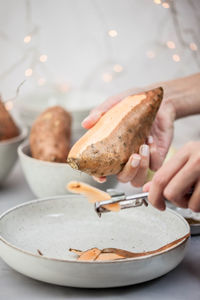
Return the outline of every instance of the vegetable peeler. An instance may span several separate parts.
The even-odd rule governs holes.
[[[148,193],[143,193],[135,194],[130,196],[126,196],[124,192],[119,192],[113,189],[108,189],[107,192],[111,197],[111,199],[99,202],[97,202],[94,204],[94,208],[99,217],[101,217],[101,214],[106,212],[110,212],[110,210],[108,210],[104,207],[102,206],[109,204],[119,203],[120,205],[120,209],[124,209],[129,208],[142,206],[143,205],[148,206],[148,201],[147,203],[148,197]]]

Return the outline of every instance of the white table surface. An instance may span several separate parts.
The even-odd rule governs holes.
[[[99,299],[116,299],[157,300],[170,300],[179,299],[184,300],[189,299],[196,300],[200,300],[200,236],[194,236],[191,241],[185,257],[181,264],[174,270],[162,277],[151,281],[133,286],[119,288],[105,289],[79,289],[67,287],[62,287],[48,284],[37,281],[24,276],[11,269],[0,258],[0,300],[33,300],[37,299],[41,300],[46,299]],[[18,162],[12,173],[9,177],[4,186],[0,188],[0,213],[20,203],[31,200],[35,198],[24,179],[21,168]],[[194,118],[189,119],[183,123],[177,123],[176,128],[175,141],[175,145],[179,146],[191,139],[199,139],[200,133],[200,129],[197,125],[199,122],[199,116]],[[126,190],[130,192],[130,187]]]

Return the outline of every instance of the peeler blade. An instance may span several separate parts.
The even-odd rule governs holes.
[[[101,214],[106,212],[110,212],[111,211],[107,209],[106,210],[105,205],[111,204],[118,203],[120,204],[120,210],[129,208],[138,207],[144,205],[144,206],[148,206],[148,202],[147,201],[148,197],[148,193],[142,193],[129,196],[126,196],[124,192],[116,192],[118,191],[111,189],[113,190],[107,190],[109,193],[110,191],[111,199],[95,203],[94,208],[99,217],[101,217]]]

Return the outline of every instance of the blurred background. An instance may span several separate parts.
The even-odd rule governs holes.
[[[190,74],[199,71],[200,65],[199,45],[200,27],[200,2],[196,0],[175,0],[171,1],[151,0],[68,0],[20,0],[16,1],[8,0],[0,0],[0,92],[6,100],[15,94],[18,85],[26,78],[26,82],[21,90],[20,94],[34,90],[40,90],[46,86],[56,85],[64,93],[72,89],[82,89],[94,91],[105,96],[133,87],[148,85],[156,81],[160,81]]]
[[[107,97],[114,94],[132,87],[141,87],[152,83],[188,75],[199,71],[200,67],[200,0],[170,0],[166,1],[158,0],[68,0],[20,0],[16,1],[8,0],[0,0],[0,91],[9,110],[13,107],[14,99],[20,111],[22,119],[30,123],[30,110],[33,117],[47,106],[57,104],[65,104],[66,108],[73,109],[89,109],[101,102]]]

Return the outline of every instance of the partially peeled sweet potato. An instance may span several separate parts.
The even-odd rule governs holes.
[[[143,144],[150,132],[151,127],[162,100],[163,96],[163,89],[160,87],[149,91],[135,95],[128,96],[123,100],[113,107],[106,113],[100,119],[89,131],[76,142],[69,153],[67,162],[71,167],[98,177],[116,174],[120,172],[132,153],[137,153],[141,144]]]

